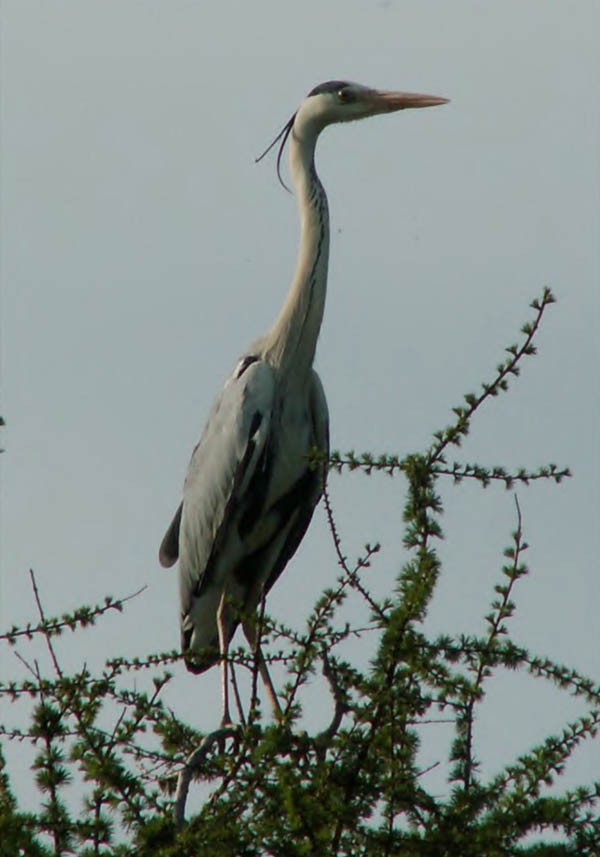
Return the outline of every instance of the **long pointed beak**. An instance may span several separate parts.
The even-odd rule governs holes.
[[[372,98],[374,105],[379,106],[382,111],[392,112],[403,109],[412,108],[420,108],[441,105],[448,103],[449,99],[432,95],[380,90],[373,90]]]

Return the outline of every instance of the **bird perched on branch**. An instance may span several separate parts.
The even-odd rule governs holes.
[[[448,99],[428,95],[379,90],[344,81],[331,81],[315,86],[259,160],[280,141],[277,160],[279,181],[283,150],[289,140],[291,176],[298,200],[301,228],[297,268],[287,297],[272,328],[243,353],[215,404],[189,464],[182,501],[160,546],[160,564],[170,568],[178,559],[181,618],[181,641],[189,670],[200,673],[220,660],[222,664],[223,723],[230,722],[226,651],[240,621],[252,649],[256,647],[255,611],[299,546],[322,492],[324,473],[310,464],[311,449],[327,454],[329,448],[328,409],[321,381],[312,367],[325,304],[329,249],[329,219],[326,193],[316,171],[314,158],[317,139],[326,126],[406,109],[443,105]],[[263,658],[258,651],[258,665],[276,711],[278,701]]]

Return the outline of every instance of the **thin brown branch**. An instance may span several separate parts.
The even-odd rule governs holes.
[[[246,720],[241,699],[234,662],[230,660],[229,666],[230,678],[234,694],[235,701],[239,719],[244,728],[246,725]]]
[[[201,743],[188,757],[178,776],[173,812],[175,823],[178,829],[182,828],[185,822],[185,809],[190,783],[195,772],[199,770],[211,749],[217,744],[220,752],[224,752],[227,739],[232,738],[236,745],[239,740],[240,730],[238,726],[233,725],[222,727],[205,736]]]
[[[343,583],[343,587],[349,585],[357,590],[369,605],[373,611],[383,623],[387,625],[387,617],[385,613],[362,584],[357,573],[361,568],[368,567],[371,557],[380,550],[379,543],[373,546],[367,545],[367,552],[365,556],[358,559],[354,569],[349,568],[347,559],[342,550],[341,540],[334,517],[330,497],[325,483],[323,489],[323,501],[328,523],[339,565],[346,575],[346,579]]]
[[[340,728],[344,714],[349,710],[345,694],[340,686],[336,675],[326,651],[324,650],[321,655],[323,664],[322,671],[323,676],[327,679],[334,701],[334,710],[331,722],[328,727],[315,737],[315,744],[318,749],[317,752],[324,756],[326,749]]]

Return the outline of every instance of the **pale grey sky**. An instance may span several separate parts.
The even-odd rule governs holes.
[[[328,130],[318,148],[318,168],[329,195],[332,220],[330,288],[317,362],[329,399],[334,447],[405,453],[425,447],[432,431],[449,423],[451,407],[490,374],[530,313],[527,303],[550,284],[558,299],[539,335],[539,356],[526,364],[511,394],[485,407],[457,459],[516,467],[553,461],[573,467],[574,478],[560,487],[541,485],[519,490],[532,574],[517,590],[516,640],[597,677],[599,673],[599,300],[599,5],[589,0],[362,2],[355,0],[244,3],[4,0],[2,11],[2,337],[5,432],[2,485],[2,627],[35,617],[27,570],[34,567],[49,614],[149,587],[125,612],[60,645],[68,666],[169,649],[178,645],[176,577],[158,568],[156,550],[178,500],[186,465],[214,396],[242,350],[274,320],[294,268],[298,232],[294,199],[278,187],[273,160],[253,162],[313,85],[331,78],[444,95],[452,104]],[[513,498],[501,488],[444,485],[445,571],[428,623],[432,630],[479,632],[515,521]],[[354,556],[365,542],[381,540],[385,548],[370,574],[375,591],[388,591],[404,559],[400,544],[404,481],[353,475],[330,480],[336,515],[347,554]],[[491,771],[581,711],[569,698],[511,675],[494,683],[479,725],[484,770]],[[304,544],[269,599],[271,613],[299,626],[322,587],[334,580],[338,569],[321,509]],[[195,679],[181,668],[168,693],[172,705],[200,728],[211,729],[217,718],[218,671]],[[596,776],[599,754],[588,748],[568,771],[570,784]],[[445,756],[441,732],[424,744],[423,761],[429,764]],[[328,700],[316,693],[312,720],[326,720]],[[2,674],[15,675],[21,669],[12,654],[2,653]]]

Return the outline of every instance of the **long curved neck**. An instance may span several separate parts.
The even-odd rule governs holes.
[[[325,305],[329,250],[329,221],[327,197],[315,170],[314,153],[319,129],[295,126],[290,136],[290,161],[293,183],[297,194],[301,227],[299,253],[296,271],[290,290],[277,320],[263,340],[263,353],[268,360],[285,374],[293,375],[299,381],[303,381],[312,366]]]

